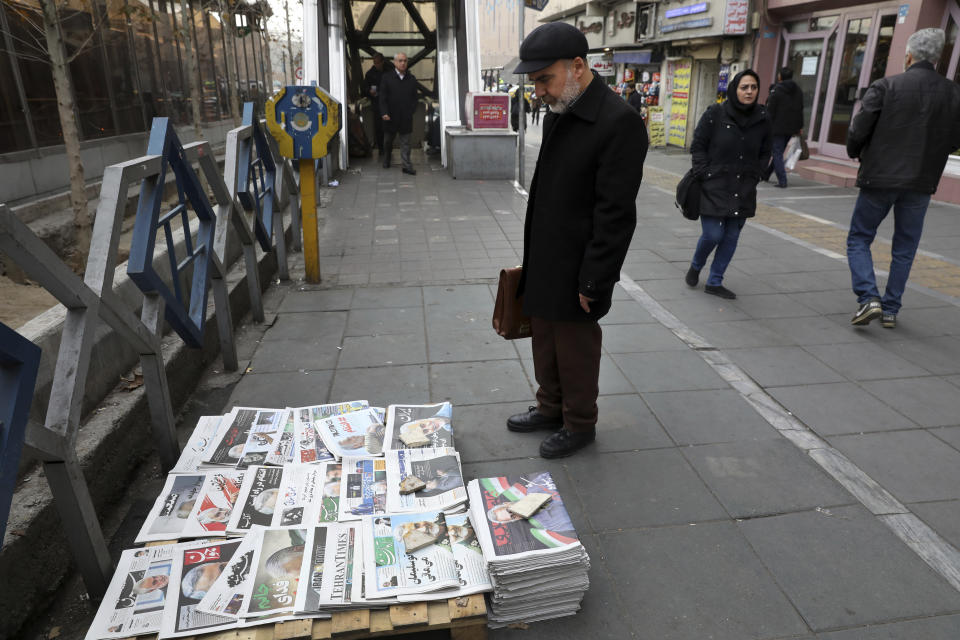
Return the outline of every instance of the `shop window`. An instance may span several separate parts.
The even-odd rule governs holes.
[[[31,144],[26,125],[26,117],[11,69],[17,62],[7,50],[5,40],[0,40],[0,154],[29,148]],[[7,23],[11,22],[14,18],[6,6],[0,6],[0,11],[6,12]]]
[[[824,111],[829,82],[827,81],[828,75],[832,67],[834,50],[838,39],[837,34],[828,39],[825,56],[821,66],[822,71],[821,78],[821,86],[819,94],[817,98],[817,107],[815,112],[818,116],[810,139],[817,140],[820,138],[820,132],[826,115]]]
[[[960,31],[960,26],[951,14],[946,31],[946,42],[936,69],[943,75],[947,75],[954,50],[957,45],[958,35],[958,31]],[[960,68],[960,64],[957,64],[958,68]]]
[[[655,5],[647,5],[640,8],[637,13],[637,17],[635,41],[639,42],[643,40],[651,38],[655,36]]]
[[[97,16],[89,11],[91,5],[73,0],[61,7],[61,27],[67,56],[73,60],[69,64],[81,137],[85,140],[116,135],[116,127],[111,109],[110,98],[106,82],[103,43],[99,32],[102,5],[95,5],[98,11]]]
[[[885,76],[897,16],[894,14],[889,14],[881,17],[880,26],[870,75],[868,85]]]

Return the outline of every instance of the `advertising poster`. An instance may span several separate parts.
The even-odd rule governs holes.
[[[665,132],[665,119],[663,107],[656,106],[648,108],[649,120],[649,139],[651,147],[663,147],[666,145]]]
[[[673,79],[673,86],[671,96],[670,118],[667,139],[667,144],[683,147],[686,139],[691,82],[692,60],[687,59],[668,61],[668,70]]]

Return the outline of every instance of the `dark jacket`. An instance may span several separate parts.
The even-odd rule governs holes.
[[[644,106],[644,99],[639,91],[634,91],[629,97],[627,101],[629,105],[637,111],[641,113]]]
[[[520,114],[519,97],[521,94],[521,90],[519,87],[511,98],[511,125],[513,130],[517,132],[519,125],[519,112]],[[523,101],[525,106],[525,112],[530,114],[531,108],[530,102],[529,102],[524,95]],[[526,127],[526,120],[524,120],[525,129]]]
[[[364,94],[371,99],[372,105],[375,113],[379,113],[380,108],[379,101],[379,87],[382,77],[385,72],[390,70],[385,67],[383,71],[379,70],[373,65],[366,73],[364,79]],[[376,89],[377,93],[371,96],[371,89]]]
[[[931,194],[935,192],[949,154],[960,147],[960,85],[945,78],[936,71],[931,63],[922,61],[914,64],[904,73],[874,81],[861,100],[861,109],[851,123],[846,143],[848,156],[861,159],[856,186],[863,188],[905,189]]]
[[[798,133],[803,127],[803,96],[801,88],[792,79],[777,83],[772,88],[766,104],[766,109],[771,123],[773,135],[790,136]]]
[[[565,114],[547,113],[543,126],[543,140],[531,185],[525,220],[523,270],[519,291],[524,295],[523,308],[527,315],[555,321],[576,321],[597,320],[609,311],[612,295],[636,225],[636,200],[648,145],[646,129],[639,115],[596,76],[571,108]],[[594,300],[589,314],[580,309],[578,293]]]
[[[406,134],[412,131],[413,116],[417,101],[417,82],[413,74],[408,71],[402,80],[395,70],[385,70],[381,78],[378,91],[380,98],[380,114],[390,116],[390,121],[383,121],[384,131]]]
[[[697,124],[691,147],[694,171],[701,177],[700,215],[704,216],[746,218],[754,216],[756,208],[756,187],[761,177],[762,169],[768,165],[771,156],[772,136],[770,124],[763,106],[757,105],[743,126],[738,125],[725,103],[709,107]]]

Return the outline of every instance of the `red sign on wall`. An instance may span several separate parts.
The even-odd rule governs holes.
[[[509,112],[509,103],[510,97],[506,94],[468,94],[468,101],[472,101],[472,109],[470,103],[467,108],[472,116],[469,126],[473,129],[510,129]]]
[[[747,33],[747,26],[749,14],[749,0],[727,0],[724,21],[723,33],[729,35],[742,35]]]

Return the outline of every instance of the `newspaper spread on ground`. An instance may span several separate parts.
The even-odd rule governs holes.
[[[294,440],[295,428],[294,411],[288,408],[283,411],[280,419],[281,427],[280,436],[273,448],[267,455],[264,464],[274,466],[282,466],[293,462],[294,450]]]
[[[425,593],[442,589],[454,588],[459,585],[456,563],[450,546],[444,514],[440,511],[378,516],[368,516],[362,519],[362,548],[364,556],[364,566],[366,597],[371,598]],[[404,537],[414,533],[419,533],[436,538],[435,542],[410,553],[406,552]]]
[[[275,450],[282,437],[284,427],[282,420],[285,411],[281,409],[258,409],[237,465],[238,468],[244,469],[252,465],[265,465],[267,456]]]
[[[286,467],[278,498],[278,508],[274,510],[271,526],[277,528],[309,527],[314,523],[321,505],[323,487],[325,480],[325,465],[293,465]]]
[[[434,510],[448,510],[462,504],[468,499],[462,476],[459,454],[452,448],[431,449],[411,449],[389,450],[385,452],[387,476],[387,513],[398,513]],[[414,475],[425,483],[426,487],[414,493],[404,495],[400,494],[400,482],[409,475]]]
[[[185,475],[168,475],[163,489],[157,498],[138,534],[135,541],[141,543],[156,541],[164,541],[180,537],[196,504],[197,498],[203,488],[206,477],[205,473]]]
[[[358,520],[365,515],[381,515],[387,512],[387,480],[386,463],[384,458],[364,458],[344,457],[342,464],[342,476],[340,491],[338,521]]]
[[[402,602],[408,602],[428,600],[439,600],[464,596],[493,590],[487,565],[469,515],[463,514],[445,515],[448,536],[456,565],[459,584],[458,588],[417,595],[401,595],[397,598]]]
[[[238,540],[179,546],[175,554],[170,577],[170,584],[174,586],[166,599],[159,638],[172,638],[228,629],[236,626],[237,622],[232,618],[205,613],[197,609],[197,605],[225,568],[240,543]]]
[[[258,527],[251,530],[241,541],[228,564],[197,605],[198,610],[205,612],[238,619],[247,588],[245,581],[250,579],[254,553],[260,544],[263,530]]]
[[[283,476],[287,468],[265,467],[252,467],[246,470],[239,494],[226,529],[228,535],[243,535],[253,527],[257,526],[270,527],[278,499]]]
[[[369,403],[365,400],[356,400],[347,402],[296,408],[292,410],[294,415],[295,435],[294,461],[302,464],[334,460],[333,455],[320,435],[318,425],[322,420],[347,413],[368,409]]]
[[[333,524],[311,528],[308,533],[295,608],[296,612],[317,612],[331,609],[344,608],[362,603],[362,555],[358,553],[360,537],[360,524],[355,522]]]
[[[207,473],[200,493],[179,537],[184,538],[225,536],[227,527],[239,494],[245,472],[234,469],[224,469],[217,471],[211,471]]]
[[[437,404],[427,405],[389,405],[387,409],[385,440],[388,449],[402,449],[407,448],[399,436],[410,430],[419,427],[431,442],[429,446],[435,448],[454,447],[454,439],[452,429],[452,404],[447,402]]]
[[[177,545],[171,544],[123,551],[112,579],[95,617],[86,635],[86,640],[102,640],[157,633],[160,629],[165,599],[168,593],[173,560]]]
[[[380,419],[376,410],[370,408],[321,419],[313,422],[319,434],[330,453],[339,460],[345,456],[361,457],[382,455],[385,430],[385,426]]]
[[[274,614],[293,611],[296,598],[304,554],[304,546],[307,529],[271,529],[263,529],[259,547],[253,557],[253,578],[244,582],[247,588],[241,608],[241,616],[245,618],[258,617]]]
[[[321,499],[314,514],[315,518],[312,524],[318,525],[337,522],[339,518],[339,501],[341,488],[342,464],[337,462],[326,462],[324,466],[324,481]]]
[[[170,470],[170,474],[196,474],[207,451],[215,441],[215,437],[219,431],[223,416],[201,416],[187,444],[183,449],[176,465]]]
[[[203,465],[209,467],[228,466],[235,467],[240,460],[250,432],[257,419],[257,413],[261,410],[256,408],[235,407],[221,419],[220,431],[216,434],[214,444],[206,450],[203,460]]]

